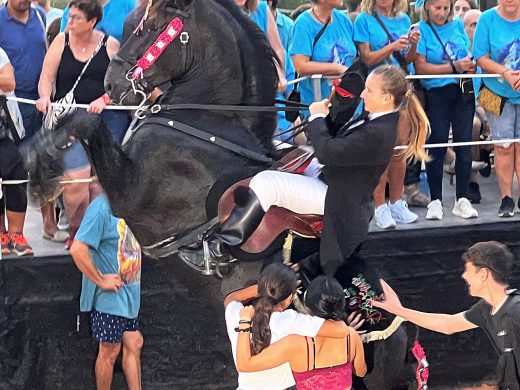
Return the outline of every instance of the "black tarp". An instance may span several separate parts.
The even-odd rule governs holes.
[[[80,275],[69,257],[58,258],[12,259],[0,261],[0,389],[93,389],[96,346],[89,340],[87,319],[82,315],[77,332],[78,301],[80,288]],[[143,389],[232,389],[236,383],[235,372],[224,324],[220,280],[196,274],[176,260],[153,260],[145,259],[143,263],[141,316],[145,343],[142,356]],[[360,254],[366,263],[376,268],[399,293],[404,304],[421,310],[454,313],[468,308],[475,300],[468,297],[465,285],[460,278],[463,267],[460,256],[467,247],[478,241],[497,240],[508,244],[516,255],[520,255],[520,241],[517,223],[486,224],[454,228],[385,232],[370,235]],[[446,336],[420,329],[419,337],[426,351],[430,365],[430,383],[431,387],[481,383],[486,377],[492,379],[496,359],[487,338],[480,329],[453,336]],[[113,389],[125,388],[121,365],[117,362]],[[514,271],[512,286],[520,286],[520,270],[517,264]],[[415,327],[407,325],[409,334],[415,336]]]

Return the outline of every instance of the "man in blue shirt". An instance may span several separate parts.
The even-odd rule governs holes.
[[[16,97],[38,100],[38,83],[46,50],[45,29],[45,12],[40,8],[31,8],[31,0],[10,0],[0,8],[0,47],[4,49],[10,60],[15,72],[16,87],[15,91]],[[19,104],[27,139],[31,136],[40,129],[42,117],[40,113],[33,104]]]
[[[91,203],[87,209],[70,251],[74,261],[83,275],[80,302],[80,311],[91,313],[91,327],[93,340],[99,343],[99,351],[95,367],[97,389],[109,389],[112,381],[114,364],[123,345],[123,368],[129,389],[141,389],[140,358],[143,338],[140,332],[138,315],[140,303],[141,253],[140,247],[125,221],[112,215],[106,195],[100,195]]]
[[[121,42],[124,22],[129,13],[135,8],[136,4],[135,0],[98,0],[103,7],[103,18],[95,27],[95,29],[102,31],[106,34],[111,36]],[[69,6],[67,6],[64,11],[60,27],[60,31],[64,31],[68,22]]]

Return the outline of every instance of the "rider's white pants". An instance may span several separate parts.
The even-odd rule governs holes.
[[[288,209],[298,214],[316,214],[323,215],[327,185],[318,178],[296,174],[277,171],[262,171],[254,176],[251,181],[249,186],[256,194],[265,212],[272,205]]]

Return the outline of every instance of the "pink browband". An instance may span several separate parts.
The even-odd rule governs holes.
[[[178,17],[173,19],[150,47],[138,61],[132,74],[132,79],[142,79],[144,71],[153,65],[172,41],[179,35],[183,27],[183,23]]]

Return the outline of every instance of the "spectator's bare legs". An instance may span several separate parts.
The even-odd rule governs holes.
[[[520,172],[520,163],[515,165],[515,150],[520,152],[519,145],[509,145],[508,149],[499,145],[495,145],[494,149],[495,151],[495,169],[501,195],[502,199],[507,196],[512,198],[512,184],[514,171]]]
[[[6,212],[7,216],[8,229],[8,233],[12,235],[12,234],[17,233],[23,233],[24,224],[25,220],[26,212],[15,212],[7,210]],[[0,231],[2,230],[1,227],[1,223],[0,226]]]
[[[373,192],[373,196],[375,205],[376,208],[384,204],[385,202],[385,189],[388,177],[388,171],[391,163],[389,163],[389,165],[380,178],[377,186]],[[393,156],[391,160],[392,162],[393,158]]]
[[[110,390],[113,376],[114,365],[117,358],[121,349],[121,343],[108,343],[101,342],[99,345],[99,350],[98,355],[95,366],[96,381],[97,385],[97,390]]]
[[[78,229],[89,203],[89,183],[75,183],[73,184],[66,184],[63,193],[63,198],[65,209],[70,221],[71,229],[71,236],[73,236],[74,232]],[[66,172],[66,180],[82,179],[86,179],[90,177],[91,168],[89,164],[88,166],[80,169],[70,170]]]
[[[122,343],[123,347],[122,365],[129,390],[141,390],[141,365],[140,361],[141,351],[143,344],[143,339],[142,334],[138,331],[127,331],[123,333]]]
[[[519,184],[519,189],[520,187],[520,144],[516,143],[514,145],[514,156],[515,170],[517,178],[517,180]],[[512,182],[512,175],[511,177],[511,184]]]
[[[390,161],[388,169],[389,194],[390,198],[390,203],[394,204],[396,202],[402,198],[403,192],[403,184],[406,171],[406,161],[402,155],[393,155]]]
[[[43,228],[46,233],[52,236],[58,231],[55,210],[55,206],[54,201],[50,201],[42,204],[41,207],[41,211],[43,223]]]

